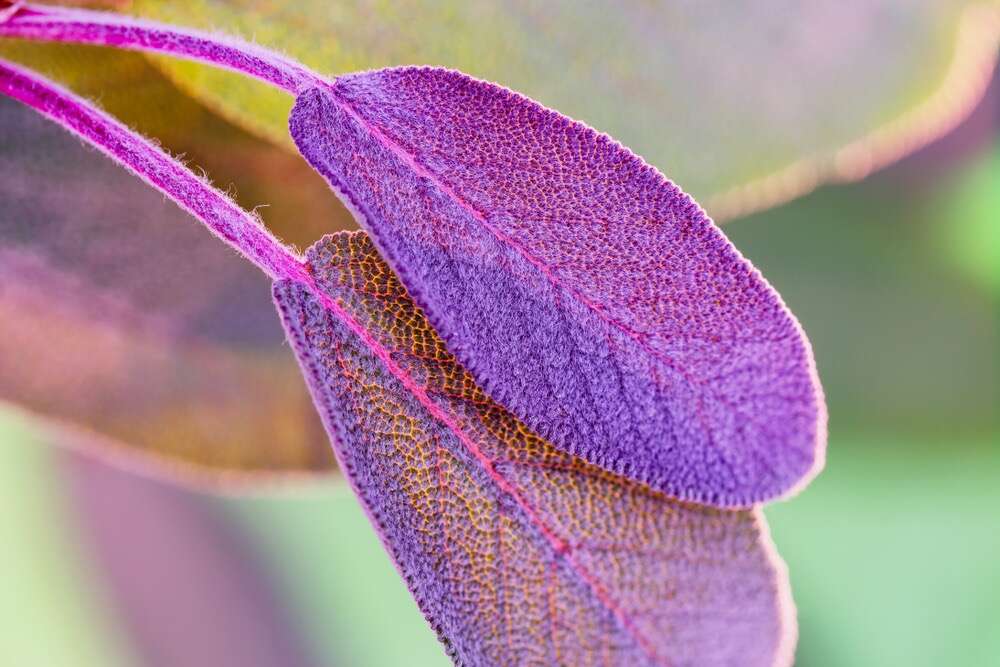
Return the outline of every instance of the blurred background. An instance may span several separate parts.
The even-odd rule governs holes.
[[[616,136],[694,194],[724,224],[724,232],[780,292],[812,340],[831,415],[827,469],[798,497],[766,508],[775,540],[790,569],[800,626],[797,666],[1000,665],[1000,173],[1000,78],[995,74],[997,14],[962,27],[972,3],[817,3],[815,9],[701,11],[684,3],[639,3],[632,18],[588,4],[574,22],[560,23],[558,9],[489,6],[420,15],[378,3],[306,4],[292,17],[265,2],[113,3],[114,8],[197,26],[238,30],[336,73],[402,61],[450,65],[510,85]],[[214,295],[170,281],[193,266],[213,277],[214,255],[192,257],[184,239],[145,236],[143,224],[189,225],[171,206],[125,179],[115,168],[10,101],[0,99],[0,236],[6,249],[36,247],[43,278],[79,272],[60,292],[68,303],[83,288],[142,303],[174,323],[167,354],[127,382],[107,379],[109,360],[138,359],[128,333],[98,348],[101,369],[87,368],[68,346],[99,314],[67,310],[21,327],[31,297],[23,266],[0,254],[0,665],[444,665],[448,663],[350,492],[335,472],[282,345],[264,282],[231,269]],[[260,206],[269,226],[299,246],[354,222],[273,132],[289,101],[197,67],[88,49],[0,43],[0,54],[38,67],[87,95],[207,173],[246,206]],[[207,388],[194,381],[204,340],[232,352],[233,365],[274,355],[275,362],[226,375]],[[170,403],[154,387],[166,379],[180,393],[202,391],[213,400]],[[72,245],[89,243],[80,226],[114,239],[98,253]],[[266,429],[228,404],[212,402],[219,393],[269,419]],[[488,24],[503,19],[489,43],[477,43],[469,25]],[[247,482],[257,470],[293,472],[258,485]],[[237,483],[215,484],[212,470],[244,472]],[[120,246],[130,259],[123,276],[109,273]],[[126,452],[133,441],[177,465]],[[332,43],[291,47],[323,28]],[[715,52],[695,46],[704,41],[726,45]],[[58,235],[60,251],[40,247]],[[40,204],[40,191],[60,205]]]

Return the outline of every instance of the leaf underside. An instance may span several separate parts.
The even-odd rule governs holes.
[[[273,289],[279,311],[343,467],[421,607],[458,664],[772,665],[786,661],[795,632],[785,571],[771,551],[762,516],[756,510],[728,511],[678,502],[556,450],[483,393],[469,373],[454,359],[366,235],[341,233],[316,244],[307,254],[318,292],[292,281],[279,281]],[[335,303],[350,319],[337,316],[320,295]]]

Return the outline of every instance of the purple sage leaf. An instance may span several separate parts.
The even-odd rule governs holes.
[[[453,71],[431,68],[400,68],[348,75],[299,95],[289,125],[301,152],[348,204],[448,345],[488,393],[555,445],[590,462],[683,499],[727,506],[744,506],[785,494],[807,481],[821,467],[825,437],[825,408],[808,341],[780,298],[688,196],[616,142],[512,92]]]
[[[457,664],[473,666],[528,664],[564,665],[761,666],[790,664],[796,631],[785,569],[772,549],[760,510],[723,510],[678,501],[556,450],[488,397],[450,353],[365,234],[337,234],[318,243],[307,253],[315,286],[285,280],[275,283],[274,293],[283,321],[343,468],[416,599]]]

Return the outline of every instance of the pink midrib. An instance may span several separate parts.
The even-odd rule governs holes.
[[[690,383],[702,383],[689,375],[671,359],[660,354],[642,340],[642,334],[623,322],[607,314],[602,304],[591,299],[577,289],[566,285],[553,271],[550,266],[537,257],[521,243],[489,222],[485,214],[469,202],[437,175],[424,166],[403,146],[361,115],[338,93],[335,83],[323,85],[339,106],[370,134],[397,156],[416,174],[426,179],[485,228],[499,241],[517,251],[526,261],[540,272],[554,286],[567,293],[597,315],[599,319],[616,328],[636,342],[642,349],[675,371]]]

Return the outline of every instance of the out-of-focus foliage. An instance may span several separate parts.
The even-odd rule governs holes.
[[[333,469],[333,456],[293,359],[286,350],[265,279],[159,194],[29,109],[3,99],[0,138],[0,199],[0,237],[7,239],[0,260],[7,287],[0,297],[7,318],[0,346],[0,399],[22,404],[38,415],[69,421],[108,438],[101,452],[135,466],[197,483],[248,482],[256,471],[264,477]],[[0,41],[0,55],[38,69],[87,97],[200,170],[247,208],[259,207],[270,228],[282,238],[303,247],[328,231],[354,225],[325,184],[300,158],[229,123],[180,91],[140,54],[90,47]],[[65,341],[52,338],[62,330]]]
[[[333,460],[297,368],[283,346],[283,335],[273,312],[266,278],[211,237],[186,214],[130,174],[30,110],[8,99],[0,100],[0,240],[2,334],[0,341],[0,397],[44,416],[78,424],[114,441],[103,449],[109,453],[127,446],[124,459],[139,467],[166,460],[168,471],[212,476],[228,472],[330,470]]]
[[[937,210],[938,218],[946,222],[937,226],[942,250],[963,274],[994,294],[1000,300],[1000,144],[991,153],[964,170],[951,194]]]
[[[1000,506],[1000,455],[996,433],[990,438],[964,439],[886,436],[846,436],[832,438],[827,470],[793,503],[772,505],[767,512],[775,537],[790,568],[801,624],[796,667],[880,667],[884,666],[935,667],[942,665],[993,666],[1000,655],[1000,598],[1000,572],[995,565],[1000,543],[996,508]]]
[[[447,66],[505,85],[615,137],[654,164],[720,218],[792,197],[822,180],[855,176],[922,143],[938,123],[959,115],[976,100],[996,56],[1000,4],[990,0],[836,0],[736,4],[720,1],[621,2],[533,1],[498,3],[476,0],[391,3],[356,0],[283,3],[248,0],[134,0],[133,14],[206,29],[226,28],[287,52],[319,71],[333,75],[392,65],[423,64]],[[156,58],[175,81],[226,116],[285,143],[288,98],[245,79],[200,65]]]
[[[341,656],[340,664],[373,667],[400,665],[423,667],[451,665],[390,560],[353,492],[345,485],[332,485],[298,497],[262,496],[223,499],[217,502],[234,523],[244,530],[276,573],[305,628],[326,656]]]
[[[917,169],[898,168],[856,185],[829,187],[776,210],[758,215],[727,228],[728,236],[769,278],[803,324],[813,344],[831,415],[831,434],[841,428],[888,429],[910,433],[979,433],[1000,426],[1000,330],[998,293],[982,289],[954,267],[942,236],[958,233],[949,228],[968,224],[966,220],[949,218],[947,213],[969,206],[969,190],[978,191],[977,205],[989,211],[994,193],[982,188],[982,166],[952,175],[936,171],[935,160],[923,160]],[[998,225],[1000,209],[993,207],[989,225]],[[977,238],[977,242],[989,245],[988,234]]]
[[[318,659],[275,586],[275,581],[256,556],[242,532],[225,522],[206,498],[186,493],[172,485],[145,479],[66,451],[60,458],[71,501],[81,524],[84,546],[100,570],[110,602],[141,664],[190,666],[235,664],[245,667],[317,667],[330,662]],[[186,545],[182,558],[174,551],[176,544]]]
[[[56,474],[55,463],[58,454],[22,419],[0,405],[0,534],[4,543],[0,555],[0,665],[67,665],[82,664],[121,667],[133,663],[123,633],[118,629],[105,593],[99,586],[80,540],[79,530],[62,493],[62,478]]]
[[[265,567],[244,531],[227,520],[215,501],[163,483],[152,481],[60,449],[54,449],[13,412],[0,409],[0,527],[5,545],[0,556],[0,580],[4,593],[0,607],[0,664],[28,666],[98,665],[110,667],[141,665],[202,667],[236,662],[241,665],[300,667],[340,664],[335,646],[328,649],[321,659],[288,606],[271,568]]]

